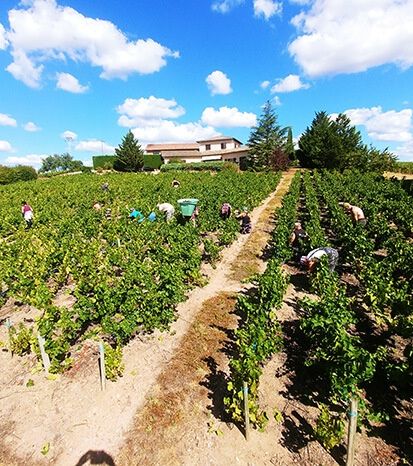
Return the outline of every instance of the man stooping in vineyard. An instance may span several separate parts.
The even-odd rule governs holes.
[[[175,209],[173,205],[169,203],[159,203],[161,204],[157,204],[157,207],[160,212],[164,212],[165,213],[166,221],[169,222],[173,217],[175,213]]]
[[[330,271],[334,271],[335,268],[338,262],[338,256],[339,258],[338,252],[336,249],[329,247],[321,247],[313,250],[309,252],[306,256],[302,256],[300,260],[300,264],[307,268],[309,272],[313,271],[319,261],[322,257],[326,255],[328,259],[328,263]]]
[[[367,222],[363,211],[360,207],[352,205],[346,202],[345,201],[342,205],[347,213],[350,215],[352,220],[354,224],[359,224],[363,226],[365,226]]]

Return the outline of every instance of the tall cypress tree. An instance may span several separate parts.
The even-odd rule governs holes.
[[[264,106],[262,114],[259,119],[257,126],[253,127],[248,143],[249,149],[248,163],[249,167],[255,170],[270,169],[270,164],[269,162],[274,151],[280,149],[284,149],[286,142],[286,136],[287,128],[282,128],[277,121],[277,116],[274,111],[270,102],[268,100]]]
[[[134,136],[131,130],[123,137],[121,144],[115,149],[116,157],[114,163],[114,168],[119,171],[123,171],[132,172],[138,171],[142,169],[144,164],[143,157],[143,151],[138,141]]]

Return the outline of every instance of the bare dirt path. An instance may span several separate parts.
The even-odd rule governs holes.
[[[55,380],[47,380],[40,371],[32,358],[12,358],[8,352],[0,351],[0,419],[0,465],[52,465],[115,464],[121,463],[130,464],[143,464],[133,452],[134,442],[127,441],[126,446],[122,448],[124,436],[132,426],[132,435],[125,435],[130,439],[137,428],[136,422],[152,406],[159,406],[163,413],[165,406],[175,407],[185,398],[189,403],[193,393],[188,388],[199,388],[197,379],[190,380],[189,384],[181,383],[186,392],[180,393],[164,389],[170,374],[175,374],[174,383],[178,380],[184,381],[188,371],[204,378],[213,368],[207,367],[217,343],[237,319],[227,311],[235,302],[235,294],[243,288],[241,280],[264,267],[260,255],[269,237],[269,220],[275,208],[279,206],[295,171],[291,170],[284,175],[276,191],[251,213],[253,229],[251,234],[242,236],[223,252],[221,260],[215,269],[208,270],[209,282],[205,287],[196,289],[189,293],[187,301],[178,306],[178,318],[168,333],[161,333],[134,339],[124,350],[125,375],[115,383],[108,382],[105,392],[100,391],[96,342],[91,342],[78,350],[77,361],[72,370]],[[19,311],[13,310],[13,320],[33,319],[33,310],[24,305]],[[188,348],[192,349],[206,361],[206,368],[199,364],[197,359],[187,361]],[[168,431],[167,425],[144,426],[145,432]],[[0,326],[0,341],[6,341],[7,335],[5,326]],[[185,361],[185,370],[179,375],[180,361]],[[211,321],[215,326],[215,336],[209,334]],[[153,414],[149,414],[149,420],[156,419]],[[128,461],[128,451],[133,453]],[[202,322],[203,314],[207,320]]]

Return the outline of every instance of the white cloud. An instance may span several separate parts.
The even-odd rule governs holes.
[[[0,140],[0,152],[13,152],[14,149],[13,148],[9,142],[4,140]]]
[[[400,160],[405,161],[412,161],[413,163],[413,138],[409,141],[408,141],[400,146],[393,150],[391,151],[396,155],[397,155]]]
[[[412,117],[413,113],[412,109],[405,109],[398,112],[394,110],[384,112],[380,106],[376,106],[378,107],[350,109],[344,112],[351,120],[352,124],[365,126],[367,133],[372,139],[380,141],[398,141],[403,142],[413,140],[412,129]]]
[[[286,77],[278,80],[278,83],[274,85],[271,89],[272,93],[280,92],[281,93],[286,92],[290,92],[302,89],[309,89],[310,85],[302,82],[299,76],[291,74]]]
[[[243,0],[218,0],[212,3],[212,10],[223,14],[227,13],[233,9],[235,7],[243,3],[245,1]]]
[[[11,126],[16,127],[17,125],[17,121],[13,118],[5,114],[1,113],[0,114],[0,126]]]
[[[219,134],[212,126],[204,126],[199,123],[187,123],[181,124],[167,120],[163,120],[156,126],[139,127],[132,129],[132,132],[142,145],[145,145],[149,143],[161,143],[184,142],[192,142],[198,140],[210,138]]]
[[[81,141],[75,146],[75,150],[103,154],[115,154],[115,147],[108,144],[103,141],[94,139],[92,140],[87,140]]]
[[[269,87],[270,83],[271,82],[267,80],[262,82],[261,81],[260,87],[263,89],[267,89]]]
[[[56,87],[63,90],[74,93],[82,93],[86,92],[89,88],[88,86],[84,86],[80,84],[77,78],[72,75],[68,73],[56,73],[57,80]]]
[[[275,105],[278,106],[282,105],[281,101],[279,97],[280,96],[274,96],[274,98],[272,99]]]
[[[231,108],[227,107],[221,107],[217,110],[211,107],[206,107],[202,113],[201,122],[207,125],[210,125],[214,127],[251,127],[256,125],[256,115],[253,113],[243,112],[239,111],[236,107]]]
[[[267,20],[275,15],[281,14],[282,10],[282,3],[277,1],[269,0],[253,0],[254,11],[254,15],[258,17],[263,16]]]
[[[148,98],[141,98],[137,99],[127,98],[122,104],[117,107],[117,112],[121,114],[118,120],[118,125],[126,127],[154,125],[158,124],[161,120],[173,118],[177,118],[185,114],[185,109],[181,106],[173,99],[171,100],[151,96]]]
[[[7,48],[8,43],[6,37],[6,31],[3,25],[0,22],[0,50],[3,50]]]
[[[27,154],[29,155],[23,156],[10,156],[6,158],[5,163],[7,165],[27,165],[32,166],[35,168],[40,168],[43,159],[47,157],[47,155]]]
[[[25,124],[24,123],[23,127],[26,131],[31,132],[36,132],[41,130],[41,128],[36,125],[36,124],[32,122],[29,122]]]
[[[216,70],[209,74],[206,79],[206,82],[210,91],[212,95],[221,94],[225,95],[232,92],[230,79],[222,71]]]
[[[85,62],[102,69],[100,76],[106,79],[117,78],[126,79],[131,73],[147,74],[156,72],[166,65],[166,57],[179,57],[179,52],[174,52],[150,38],[143,40],[129,41],[125,34],[109,21],[87,17],[72,8],[58,5],[56,0],[32,0],[19,3],[23,7],[9,10],[10,30],[5,33],[12,50],[13,62],[6,68],[13,76],[33,88],[40,87],[44,62],[52,60],[73,60],[79,62]]]
[[[303,11],[292,19],[292,23],[298,30],[300,35],[289,44],[289,52],[308,76],[318,76],[331,74],[360,72],[370,68],[388,63],[392,63],[402,68],[409,68],[413,63],[413,2],[409,0],[357,0],[337,1],[315,0],[308,11]]]
[[[77,134],[71,131],[67,130],[60,135],[62,139],[68,140],[68,139],[72,140],[76,140],[77,138]]]

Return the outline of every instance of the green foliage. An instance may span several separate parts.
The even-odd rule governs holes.
[[[144,169],[152,170],[157,169],[159,169],[163,163],[163,159],[161,155],[159,154],[144,154],[143,157],[144,165]]]
[[[49,156],[42,160],[42,165],[40,169],[39,168],[39,173],[43,173],[65,171],[81,171],[83,167],[83,162],[77,160],[73,160],[73,157],[68,153],[64,153],[60,155],[56,154]]]
[[[347,168],[354,168],[364,171],[375,171],[382,172],[393,168],[396,160],[395,156],[386,150],[380,151],[372,147],[369,148],[363,144],[361,134],[351,123],[350,119],[344,114],[339,114],[335,120],[330,118],[325,111],[317,112],[310,127],[308,127],[300,138],[299,143],[299,150],[297,154],[302,166],[312,168],[326,168],[343,170]]]
[[[108,169],[112,169],[115,161],[116,157],[115,155],[103,155],[99,156],[94,156],[92,157],[93,163],[93,167],[95,170],[99,168]]]
[[[324,404],[319,404],[320,413],[317,419],[316,427],[314,432],[316,437],[325,448],[329,450],[340,444],[343,439],[345,431],[345,423],[342,414],[332,414],[329,410],[328,406]]]
[[[249,167],[253,170],[267,170],[272,168],[270,159],[274,159],[274,153],[281,149],[283,152],[287,141],[286,134],[288,128],[283,128],[278,124],[276,115],[270,101],[267,101],[264,107],[256,127],[252,128],[248,143],[249,148],[248,163]]]
[[[122,376],[124,371],[124,365],[122,361],[122,348],[119,346],[113,348],[109,345],[105,343],[104,345],[105,353],[105,368],[106,378],[109,380],[115,381],[117,378]]]
[[[30,353],[32,345],[34,341],[33,329],[29,327],[24,326],[21,322],[17,330],[13,325],[9,329],[9,347],[11,352],[20,356]]]
[[[284,149],[290,161],[293,162],[296,160],[296,156],[293,139],[292,128],[288,126],[287,135],[287,140]]]
[[[0,165],[0,185],[12,183],[20,181],[26,181],[33,180],[37,179],[37,173],[35,169],[31,166],[27,166],[19,165],[15,167],[8,167]]]
[[[227,167],[227,163],[222,161],[214,161],[212,162],[202,162],[180,163],[171,163],[165,164],[161,166],[161,172],[178,171],[222,171]]]
[[[138,141],[134,136],[131,130],[124,136],[120,145],[115,149],[116,155],[114,162],[114,169],[119,171],[128,172],[134,172],[139,171],[143,168],[144,162],[143,155],[143,151]]]

